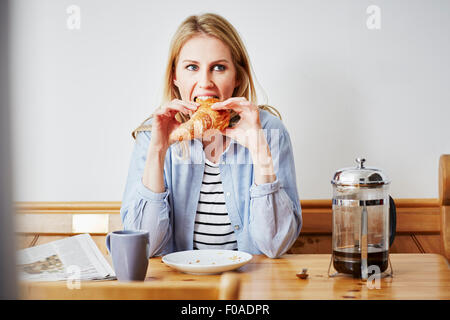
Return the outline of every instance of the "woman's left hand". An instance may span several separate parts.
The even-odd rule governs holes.
[[[276,175],[274,169],[270,150],[262,128],[259,116],[259,107],[253,104],[242,97],[234,97],[222,102],[217,103],[210,107],[214,110],[224,110],[229,109],[234,110],[240,117],[240,121],[233,127],[224,129],[221,133],[233,139],[245,147],[250,151],[255,169],[254,183],[257,185],[265,183],[273,183],[276,179]]]
[[[240,119],[234,127],[224,129],[221,133],[233,139],[248,149],[252,152],[256,152],[258,148],[259,143],[264,142],[266,143],[259,116],[259,108],[244,97],[232,97],[222,102],[218,102],[210,107],[214,110],[225,110],[230,109],[235,111],[240,117]],[[262,136],[264,139],[261,141]]]

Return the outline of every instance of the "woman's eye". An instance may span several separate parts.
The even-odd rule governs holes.
[[[213,70],[218,71],[223,71],[227,68],[223,65],[215,65],[213,68]]]
[[[191,65],[193,64],[189,65],[186,67],[187,70],[191,71],[195,71],[199,68],[195,65]]]

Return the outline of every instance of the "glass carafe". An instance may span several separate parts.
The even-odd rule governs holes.
[[[396,213],[394,201],[389,195],[389,181],[386,175],[378,169],[364,167],[365,159],[357,158],[358,167],[341,169],[336,172],[332,180],[333,188],[333,196],[332,205],[333,209],[332,234],[332,245],[333,249],[332,260],[334,269],[339,273],[350,274],[354,277],[365,279],[374,272],[384,273],[388,268],[389,260],[389,248],[394,240],[396,223]]]

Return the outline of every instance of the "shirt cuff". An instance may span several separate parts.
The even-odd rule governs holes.
[[[166,200],[169,193],[167,187],[165,187],[165,191],[161,193],[156,193],[147,188],[141,181],[138,187],[138,194],[143,198],[148,201],[162,201]]]
[[[277,177],[274,182],[270,183],[265,183],[260,185],[256,185],[253,181],[253,183],[250,189],[250,197],[253,198],[258,197],[262,197],[275,192],[279,190],[280,186],[280,183]]]

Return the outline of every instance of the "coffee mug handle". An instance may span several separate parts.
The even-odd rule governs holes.
[[[147,234],[146,241],[147,239],[146,243],[147,241],[146,246],[146,251],[147,261],[150,257],[150,244],[148,235]]]
[[[110,245],[110,239],[111,233],[109,233],[108,235],[107,233],[106,240],[106,246],[109,253],[111,254]]]

